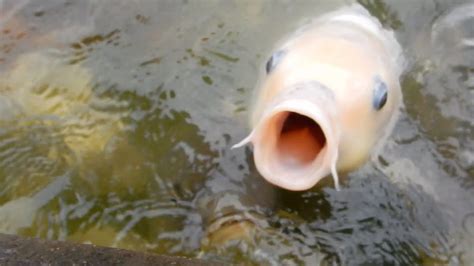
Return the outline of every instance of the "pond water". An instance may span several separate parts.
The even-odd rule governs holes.
[[[226,262],[251,264],[394,265],[467,265],[474,262],[474,74],[474,3],[466,1],[400,1],[360,0],[386,26],[394,29],[409,62],[402,80],[405,107],[393,133],[380,156],[343,179],[341,191],[335,191],[329,180],[306,192],[287,192],[271,186],[260,177],[253,163],[251,149],[229,149],[248,133],[248,105],[259,74],[274,45],[308,19],[346,4],[351,1],[218,0],[130,0],[81,1],[63,0],[0,0],[0,232],[124,248],[162,254],[187,256]]]

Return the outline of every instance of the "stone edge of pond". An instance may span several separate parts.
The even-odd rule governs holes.
[[[47,240],[36,238],[32,238],[22,237],[14,235],[0,234],[0,265],[185,265],[223,265],[216,262],[180,257],[157,255],[121,249],[85,244],[80,244],[62,241]]]

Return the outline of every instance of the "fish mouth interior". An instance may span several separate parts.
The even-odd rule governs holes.
[[[326,136],[318,123],[309,117],[295,112],[284,112],[284,118],[276,140],[276,147],[280,163],[283,165],[295,167],[296,166],[308,166],[314,162],[326,144]]]

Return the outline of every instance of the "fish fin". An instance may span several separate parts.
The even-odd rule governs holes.
[[[250,142],[251,142],[251,140],[253,136],[253,135],[251,132],[248,136],[238,143],[232,146],[231,149],[239,148],[243,146],[244,146]]]
[[[331,174],[334,181],[336,191],[340,191],[339,179],[338,174],[336,169],[336,165],[338,156],[337,151],[336,153],[331,164]]]

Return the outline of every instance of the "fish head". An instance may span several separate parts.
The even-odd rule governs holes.
[[[321,25],[314,25],[292,38],[274,52],[266,64],[265,73],[256,89],[257,93],[251,119],[252,133],[235,147],[251,142],[254,147],[254,161],[259,172],[269,182],[289,190],[305,190],[312,187],[323,178],[331,174],[338,190],[339,186],[338,172],[345,172],[353,170],[364,164],[376,148],[387,136],[393,126],[401,97],[398,79],[399,73],[386,42],[379,36],[353,23],[324,21]]]

